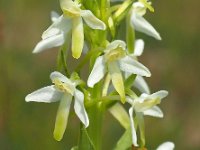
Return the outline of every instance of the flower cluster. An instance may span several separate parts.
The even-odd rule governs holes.
[[[119,122],[123,126],[127,132],[130,130],[132,147],[138,147],[145,148],[145,133],[144,116],[151,116],[161,118],[163,117],[163,112],[157,105],[161,103],[161,100],[167,96],[169,92],[162,90],[151,94],[144,77],[150,77],[151,73],[148,68],[138,61],[138,58],[143,52],[145,45],[143,39],[135,39],[135,31],[139,31],[156,39],[161,40],[160,35],[148,21],[143,17],[147,10],[154,11],[150,1],[144,0],[138,0],[136,3],[131,0],[120,1],[112,0],[104,1],[99,0],[92,2],[86,2],[86,0],[60,0],[60,4],[63,14],[59,15],[55,12],[51,13],[52,24],[42,35],[42,39],[34,48],[33,53],[38,53],[51,48],[61,46],[61,53],[59,53],[58,62],[62,64],[62,70],[51,72],[50,77],[53,84],[37,90],[26,96],[25,101],[43,102],[48,103],[60,101],[55,123],[54,138],[59,141],[62,139],[67,126],[68,118],[72,101],[74,99],[74,110],[76,114],[85,128],[90,127],[94,121],[88,112],[92,112],[92,107],[102,104]],[[64,76],[61,72],[68,69],[67,65],[66,54],[66,49],[71,49],[73,58],[79,59],[82,56],[83,58],[70,76],[66,71]],[[123,41],[121,37],[117,35],[119,25],[126,16],[126,41]],[[82,80],[80,72],[84,65],[89,64],[89,71],[87,81]],[[174,144],[170,142],[166,142],[157,148],[157,150],[173,150]],[[127,112],[123,106],[125,103],[131,106]],[[85,51],[83,46],[87,44]],[[82,51],[86,53],[82,55]],[[140,141],[138,145],[138,137]]]

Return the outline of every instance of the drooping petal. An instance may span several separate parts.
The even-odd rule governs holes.
[[[117,63],[118,62],[112,61],[108,63],[108,67],[109,73],[111,77],[112,82],[114,87],[119,94],[121,98],[122,103],[125,103],[126,100],[125,95],[124,83],[122,75],[122,73],[121,73]]]
[[[99,56],[96,60],[96,61],[92,70],[90,74],[88,79],[87,84],[89,87],[92,87],[103,78],[106,72],[105,64],[103,56]]]
[[[81,55],[84,43],[84,37],[83,22],[81,17],[74,17],[73,20],[72,35],[72,54],[74,58],[78,59]]]
[[[143,112],[144,115],[150,116],[154,117],[163,118],[164,115],[163,114],[162,110],[157,106],[153,106],[153,107],[144,111]]]
[[[81,15],[86,23],[87,23],[87,25],[93,29],[105,30],[106,28],[106,26],[104,22],[99,19],[89,10],[81,10]]]
[[[165,142],[159,146],[156,150],[173,150],[175,147],[174,143],[172,142]]]
[[[89,121],[87,113],[84,106],[84,94],[78,90],[76,90],[75,93],[74,98],[75,96],[75,100],[74,105],[75,112],[81,121],[85,126],[86,127],[88,127],[89,123]]]
[[[43,40],[39,42],[36,46],[33,51],[33,53],[37,53],[41,52],[50,48],[61,46],[63,44],[64,44],[65,39],[63,34],[59,34],[54,36],[53,36]]]
[[[139,76],[138,75],[135,79],[134,84],[135,87],[142,93],[150,94],[150,90],[147,83],[146,82],[143,77]]]
[[[61,100],[57,113],[55,125],[54,132],[54,138],[58,141],[60,141],[62,138],[66,129],[68,120],[69,112],[72,99],[72,96],[69,94],[64,94]]]
[[[125,109],[121,104],[117,103],[110,108],[109,109],[110,113],[112,114],[115,119],[116,117],[117,122],[118,120],[120,124],[126,129],[130,126],[129,123],[129,116],[126,111]]]
[[[56,22],[57,20],[60,16],[57,12],[53,11],[51,11],[51,20],[52,22]]]
[[[159,34],[149,22],[147,21],[141,16],[136,13],[133,14],[131,19],[136,31],[138,31],[144,33],[157,39],[157,40],[161,40],[161,38]]]
[[[49,86],[48,86],[35,91],[33,93],[29,94],[25,97],[25,101],[28,102],[42,102],[47,103],[56,102],[60,100],[61,100],[61,98],[63,94],[63,93],[58,91],[58,90],[55,89],[53,85]]]
[[[150,77],[151,75],[151,74],[148,68],[145,67],[145,66],[134,59],[128,56],[125,57],[119,60],[119,65],[121,70],[126,72],[130,72],[130,73],[142,76]]]
[[[137,147],[138,146],[137,142],[137,138],[136,131],[133,118],[133,108],[132,106],[129,110],[129,114],[131,127],[132,133],[132,141],[133,145]]]
[[[137,56],[141,56],[143,52],[145,43],[144,42],[142,39],[139,39],[135,41],[134,54],[132,55]]]

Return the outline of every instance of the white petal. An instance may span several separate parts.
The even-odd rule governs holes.
[[[105,30],[106,28],[106,24],[105,26],[104,22],[99,19],[89,10],[81,10],[81,15],[86,23],[87,23],[87,25],[93,29]]]
[[[106,51],[104,52],[116,49],[118,47],[120,47],[125,50],[126,48],[126,43],[124,41],[120,40],[116,40],[112,42],[107,46],[108,47],[104,50]]]
[[[163,113],[161,109],[157,106],[155,106],[151,108],[144,111],[143,114],[149,116],[158,117],[159,118],[163,118]]]
[[[155,150],[173,150],[175,146],[173,142],[166,142],[162,144]]]
[[[162,99],[166,97],[168,95],[168,91],[162,90],[161,90],[157,92],[152,94],[151,96],[152,100],[154,98],[158,98]]]
[[[92,87],[103,78],[106,72],[105,64],[103,56],[99,56],[96,60],[96,61],[92,70],[90,74],[88,79],[87,84],[89,87]]]
[[[41,52],[50,48],[61,46],[63,44],[64,44],[65,39],[63,34],[60,34],[53,36],[49,38],[43,40],[39,42],[36,46],[33,51],[33,53],[37,53]]]
[[[58,34],[62,34],[61,33],[65,35],[70,31],[71,31],[72,27],[72,22],[70,18],[65,17],[62,15],[58,18],[57,19],[54,23],[53,21],[53,24],[45,31],[44,31],[42,35],[42,39],[46,39],[50,37],[54,36]]]
[[[75,102],[74,106],[75,112],[81,121],[85,126],[86,127],[88,127],[89,123],[89,121],[87,113],[84,106],[84,94],[78,90],[76,90],[75,93],[74,98],[75,96]]]
[[[66,76],[61,73],[57,71],[55,71],[50,74],[50,78],[52,81],[56,79],[58,79],[63,82],[68,83],[72,83]]]
[[[57,20],[60,16],[57,12],[53,11],[51,11],[51,20],[52,22],[56,22]]]
[[[26,102],[32,102],[30,101],[39,102],[43,102],[48,103],[55,102],[60,100],[63,94],[64,93],[62,93],[55,89],[53,85],[52,86],[48,86],[35,91],[32,93],[27,95],[25,99]]]
[[[142,77],[138,75],[135,80],[134,82],[134,86],[142,93],[150,94],[150,90],[147,83],[146,82],[143,77]]]
[[[133,117],[133,110],[132,106],[129,110],[129,114],[131,126],[132,134],[132,141],[133,145],[137,147],[138,146],[137,141],[136,129],[135,129]]]
[[[136,30],[140,32],[142,32],[157,39],[157,40],[161,40],[161,38],[159,34],[149,22],[148,22],[141,16],[136,13],[133,14],[131,19],[135,29]]]
[[[139,39],[135,41],[135,43],[134,54],[132,55],[137,56],[141,56],[143,52],[144,48],[144,44],[145,44],[143,40],[141,39]]]
[[[58,141],[60,141],[61,140],[63,136],[67,126],[69,113],[70,109],[71,102],[72,100],[72,96],[69,94],[64,94],[62,97],[57,113],[55,124],[54,133],[54,138]]]
[[[151,75],[151,74],[148,68],[147,68],[142,64],[128,56],[125,57],[119,60],[120,69],[126,72],[130,72],[130,73],[142,76],[150,77]]]

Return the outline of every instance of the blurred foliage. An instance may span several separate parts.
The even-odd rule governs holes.
[[[29,92],[44,86],[50,83],[48,76],[55,68],[57,50],[48,51],[34,56],[31,52],[35,45],[40,39],[41,33],[47,28],[50,23],[49,11],[54,10],[60,11],[59,6],[59,2],[54,0],[45,0],[41,1],[37,0],[1,0],[0,3],[0,96],[0,149],[5,150],[42,150],[46,149],[51,150],[68,149],[77,143],[79,124],[73,113],[71,113],[70,120],[64,139],[60,142],[56,142],[52,136],[58,103],[50,104],[25,103],[24,98]],[[155,27],[161,33],[163,40],[160,42],[141,34],[137,33],[136,37],[145,39],[146,46],[144,55],[140,58],[142,62],[148,66],[153,74],[148,81],[153,92],[163,88],[167,90],[171,93],[163,102],[161,106],[165,114],[165,119],[146,118],[147,136],[147,144],[150,150],[153,149],[166,140],[170,140],[174,141],[178,150],[200,150],[200,116],[200,91],[199,93],[200,73],[199,67],[200,61],[200,27],[200,16],[199,9],[200,1],[176,0],[172,1],[153,1],[156,11],[154,14],[149,13],[146,17]],[[115,141],[119,138],[123,131],[114,119],[108,113],[105,118],[106,122],[103,133],[103,141],[104,149],[111,149]]]

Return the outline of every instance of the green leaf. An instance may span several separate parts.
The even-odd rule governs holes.
[[[115,148],[113,149],[116,150],[126,150],[130,148],[132,144],[131,130],[130,126],[124,133],[118,141]]]

